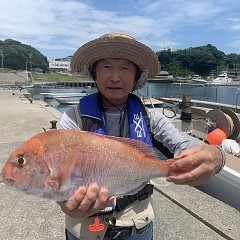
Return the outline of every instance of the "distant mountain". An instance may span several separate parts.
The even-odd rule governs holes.
[[[203,76],[208,76],[211,74],[216,74],[222,71],[227,71],[233,73],[240,72],[240,64],[239,66],[240,59],[240,55],[234,53],[226,54],[210,44],[205,46],[193,47],[186,49],[174,51],[170,49],[165,50],[157,52],[158,58],[162,66],[162,70],[165,70],[172,74],[176,76],[187,76],[197,74]]]
[[[8,68],[16,70],[22,70],[26,69],[26,62],[28,70],[35,69],[41,69],[45,72],[48,68],[48,64],[47,57],[42,54],[37,50],[29,45],[23,44],[21,42],[11,39],[7,39],[3,41],[0,40],[0,59],[1,60],[2,60],[2,56],[3,54],[3,58],[4,68]],[[2,67],[1,63],[2,63],[0,60],[0,66],[1,67]]]

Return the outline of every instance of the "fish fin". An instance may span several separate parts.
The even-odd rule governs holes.
[[[50,178],[52,179],[48,179],[45,184],[47,185],[45,186],[47,186],[55,192],[57,192],[57,191],[59,188],[59,182],[55,179]]]
[[[147,144],[139,140],[130,139],[130,138],[121,137],[117,137],[113,136],[105,135],[95,133],[91,133],[93,134],[103,138],[109,138],[109,139],[118,141],[124,144],[126,144],[138,149],[143,152],[148,156],[146,157],[155,158],[159,158],[154,149]]]
[[[47,180],[45,184],[54,191],[56,192],[58,191],[65,186],[68,186],[70,182],[69,183],[70,176],[75,165],[76,160],[78,155],[78,152],[77,151],[73,151],[73,153],[63,165],[56,175]]]

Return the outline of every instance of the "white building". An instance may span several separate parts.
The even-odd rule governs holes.
[[[67,56],[69,57],[61,58],[54,58],[50,61],[49,62],[49,73],[68,73],[70,70],[70,63],[72,56]]]

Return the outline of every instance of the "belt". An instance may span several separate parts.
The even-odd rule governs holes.
[[[151,184],[146,184],[144,188],[135,194],[134,195],[130,195],[124,196],[120,198],[117,198],[116,202],[116,206],[114,210],[117,212],[119,212],[123,210],[129,205],[134,202],[138,200],[138,201],[142,201],[146,199],[151,195],[152,195],[154,186]]]
[[[105,234],[105,237],[109,237],[111,239],[127,239],[131,236],[132,236],[133,231],[132,227],[119,227],[111,228],[112,227],[108,228]]]
[[[130,237],[136,235],[134,234],[139,234],[144,232],[148,227],[150,223],[139,229],[136,229],[136,227],[112,227],[112,226],[107,228],[105,235],[105,237],[109,237],[109,238],[114,240],[127,239]]]
[[[103,211],[90,216],[91,217],[103,215],[106,215],[112,213],[113,211],[117,212],[119,212],[123,210],[129,205],[134,202],[138,200],[138,201],[142,201],[146,199],[151,195],[153,194],[153,191],[154,185],[150,184],[146,184],[142,190],[133,195],[129,195],[117,198],[116,201],[116,205],[114,209],[115,210],[109,211]]]

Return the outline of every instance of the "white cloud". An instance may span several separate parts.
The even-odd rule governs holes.
[[[230,2],[225,0],[177,0],[173,1],[163,0],[136,0],[133,4],[126,0],[122,1],[118,0],[114,1],[108,0],[100,2],[97,0],[72,0],[68,1],[60,0],[43,0],[39,1],[25,0],[19,0],[13,1],[5,0],[1,0],[0,7],[2,9],[0,17],[0,39],[12,38],[32,46],[41,50],[47,49],[66,50],[73,52],[82,44],[107,32],[124,32],[132,35],[155,50],[157,50],[167,47],[181,47],[185,40],[181,38],[182,36],[190,38],[192,35],[205,28],[210,28],[213,32],[215,28],[222,31],[233,32],[240,29],[239,17],[229,17],[239,14],[237,0],[231,0]],[[234,34],[231,39],[236,42],[236,37]],[[196,28],[194,33],[190,32]],[[180,32],[181,37],[177,37]]]
[[[224,19],[222,21],[222,27],[227,30],[232,31],[239,31],[240,29],[240,18],[236,18],[231,17]]]

